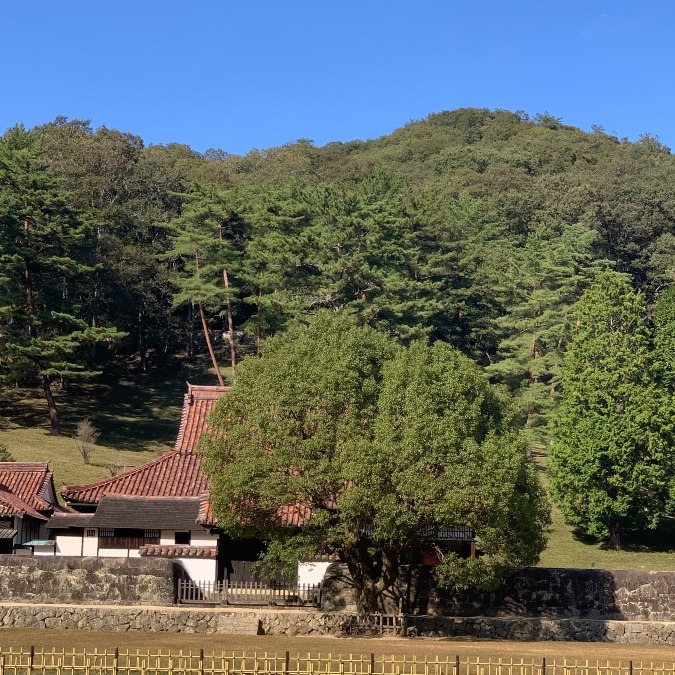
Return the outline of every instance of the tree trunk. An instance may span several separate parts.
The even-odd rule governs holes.
[[[257,309],[255,330],[256,352],[257,356],[261,356],[261,335],[262,313],[261,300],[262,292],[259,288],[258,293]]]
[[[399,579],[399,551],[383,549],[372,551],[367,541],[361,541],[352,548],[342,550],[342,557],[348,568],[355,585],[357,594],[357,608],[360,613],[374,613],[386,611],[385,600],[385,592],[390,591],[393,599],[397,594],[394,587]]]
[[[61,428],[59,415],[55,400],[51,389],[51,385],[49,377],[43,374],[41,377],[43,390],[48,404],[51,427],[51,431],[53,435],[61,435]]]
[[[232,305],[230,296],[228,292],[227,301],[227,313],[228,335],[228,340],[230,345],[231,365],[233,369],[236,365],[236,353],[234,332],[233,323]],[[223,279],[225,287],[229,292],[229,282],[227,270],[223,268]]]
[[[206,342],[215,372],[220,386],[224,386],[224,382],[221,374],[210,337],[203,306],[203,303],[199,302],[198,307]]]
[[[148,368],[144,329],[144,313],[142,307],[138,314],[138,344],[139,356],[141,372],[145,374],[148,372]]]
[[[621,548],[621,527],[619,521],[612,521],[610,524],[610,532],[609,545],[618,550]]]

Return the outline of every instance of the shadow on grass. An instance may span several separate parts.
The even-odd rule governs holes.
[[[63,435],[72,437],[79,421],[88,418],[101,433],[100,443],[122,450],[141,451],[153,444],[160,446],[173,444],[179,427],[183,396],[187,389],[187,381],[196,384],[215,384],[215,379],[203,362],[173,358],[157,363],[150,373],[144,374],[132,369],[113,369],[92,382],[74,382],[67,393],[55,388],[54,393],[61,416]],[[40,388],[18,388],[4,390],[0,402],[0,428],[17,427],[41,427],[49,434],[47,407]]]
[[[623,532],[621,536],[621,551],[636,553],[669,553],[675,551],[675,520],[669,519],[663,519],[655,529],[628,530]],[[618,549],[579,530],[573,530],[572,535],[580,543],[591,546],[597,546],[600,550],[611,551]]]

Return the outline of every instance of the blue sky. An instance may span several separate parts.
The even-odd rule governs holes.
[[[675,59],[675,3],[670,1],[572,0],[566,2],[474,0],[341,0],[118,0],[113,3],[96,0],[5,0],[0,11],[0,132],[19,121],[31,127],[63,115],[138,134],[149,144],[180,142],[202,151],[212,147],[239,154],[309,137],[319,146],[331,141],[376,138],[429,113],[469,106],[550,113],[567,123],[588,130],[595,124],[624,139],[650,133],[675,149],[673,66]]]

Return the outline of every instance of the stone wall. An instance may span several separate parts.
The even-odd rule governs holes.
[[[0,597],[5,601],[69,604],[73,603],[119,605],[129,604],[146,605],[172,605],[175,598],[175,580],[180,571],[172,561],[165,559],[76,557],[46,556],[24,557],[12,555],[0,555]]]
[[[352,630],[354,616],[349,614],[292,610],[217,608],[190,608],[166,607],[162,608],[41,605],[0,605],[0,636],[3,627],[14,628],[55,629],[118,632],[132,631],[217,634],[332,635],[354,634]],[[412,636],[431,637],[465,637],[536,641],[549,640],[572,641],[599,641],[621,643],[675,645],[675,622],[647,622],[583,619],[545,619],[490,617],[449,617],[415,616],[408,619],[407,634]]]
[[[670,621],[675,619],[675,572],[657,572],[633,570],[620,570],[528,568],[520,570],[493,592],[475,592],[454,593],[439,588],[432,568],[422,568],[410,581],[409,585],[402,583],[395,593],[388,596],[382,606],[383,611],[396,612],[402,606],[411,614],[442,616],[505,616]],[[336,564],[329,569],[324,587],[322,608],[331,611],[355,611],[355,598],[349,577],[344,566]]]

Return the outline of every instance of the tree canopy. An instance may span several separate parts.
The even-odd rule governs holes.
[[[249,534],[270,541],[267,562],[293,564],[301,555],[312,556],[322,551],[334,551],[348,567],[358,589],[361,608],[377,609],[384,591],[392,587],[401,574],[401,564],[415,561],[425,544],[434,544],[439,529],[459,525],[475,529],[485,556],[467,561],[449,553],[440,569],[445,582],[456,586],[493,584],[506,569],[535,563],[544,545],[544,529],[548,521],[547,503],[514,423],[506,396],[491,386],[472,362],[445,344],[400,346],[371,328],[358,325],[348,314],[323,312],[310,321],[264,343],[261,358],[244,360],[238,367],[231,392],[218,403],[210,421],[211,432],[205,442],[206,468],[213,481],[214,507],[221,527],[233,535]]]
[[[575,312],[576,330],[566,354],[561,376],[563,392],[553,429],[554,442],[550,450],[551,485],[552,493],[568,522],[587,534],[619,546],[622,532],[645,528],[655,528],[669,507],[669,497],[675,469],[675,458],[672,452],[674,411],[669,393],[657,382],[644,297],[632,290],[626,277],[615,272],[604,272],[580,299]]]

